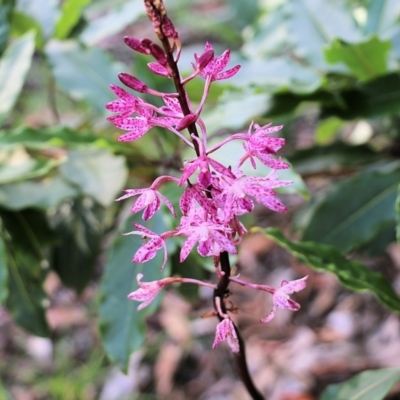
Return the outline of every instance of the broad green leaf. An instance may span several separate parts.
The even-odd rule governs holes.
[[[341,91],[337,94],[341,102],[340,106],[331,104],[332,105],[322,104],[322,117],[334,115],[344,119],[351,119],[363,117],[371,117],[388,114],[397,113],[400,108],[400,75],[397,73],[390,73],[363,84],[360,83],[355,86],[355,88]]]
[[[45,309],[48,304],[48,300],[42,286],[46,273],[48,262],[45,257],[45,248],[57,239],[53,231],[49,228],[46,217],[43,213],[33,210],[25,210],[21,212],[8,212],[0,209],[0,217],[2,221],[3,228],[6,232],[5,239],[7,264],[9,271],[9,294],[6,301],[6,305],[14,317],[15,322],[32,333],[39,336],[48,336],[49,332],[45,316]]]
[[[87,49],[84,48],[74,41],[66,41],[62,42],[53,40],[47,45],[45,50],[52,68],[58,86],[76,100],[83,100],[99,111],[105,113],[106,111],[104,107],[107,102],[114,100],[115,96],[108,86],[112,83],[117,84],[118,80],[117,75],[126,68],[121,64],[113,60],[110,55],[97,48]]]
[[[382,173],[374,171],[364,171],[349,179],[341,181],[333,190],[328,193],[325,199],[316,209],[308,226],[303,234],[302,240],[313,241],[332,245],[343,252],[347,252],[373,237],[378,230],[395,219],[395,213],[394,206],[396,198],[398,184],[400,180],[400,173],[396,172],[388,173]]]
[[[317,144],[325,144],[333,140],[339,130],[343,127],[344,123],[340,118],[334,117],[329,118],[319,122],[315,132],[315,139]]]
[[[135,21],[140,16],[144,14],[145,10],[141,2],[129,1],[121,5],[117,5],[111,8],[108,13],[97,19],[92,20],[80,36],[81,41],[89,46],[93,46],[101,40],[107,37],[109,37],[123,30],[127,26]]]
[[[37,48],[41,50],[45,44],[41,25],[35,19],[21,11],[16,11],[12,13],[11,28],[11,35],[15,37],[19,37],[24,35],[28,32],[31,31],[35,33],[35,43]]]
[[[307,175],[326,172],[334,173],[350,169],[361,168],[362,166],[376,162],[381,159],[381,155],[373,150],[369,147],[364,145],[358,145],[356,146],[348,145],[342,142],[335,142],[331,144],[323,146],[316,146],[306,149],[297,151],[290,155],[289,160],[297,172],[302,175]]]
[[[368,10],[367,19],[366,23],[364,27],[365,36],[376,32],[380,37],[389,38],[398,25],[398,17],[400,13],[400,3],[396,0],[370,0]]]
[[[288,28],[290,35],[290,39],[294,45],[294,50],[298,56],[305,58],[314,65],[326,69],[326,65],[323,56],[322,50],[325,45],[329,45],[335,37],[351,42],[359,40],[360,36],[354,20],[352,19],[351,14],[342,1],[328,2],[324,0],[298,0],[287,2],[288,18]]]
[[[67,199],[77,197],[79,193],[77,189],[69,184],[65,179],[59,177],[54,179],[41,182],[29,182],[31,181],[9,184],[0,186],[0,205],[9,210],[21,210],[27,208],[34,208],[46,210],[46,209],[58,206],[62,202]]]
[[[159,270],[163,259],[162,249],[155,258],[144,264],[132,264],[132,257],[143,243],[139,236],[122,236],[122,234],[133,230],[132,222],[143,223],[140,216],[136,214],[128,219],[123,228],[118,234],[108,253],[105,269],[100,288],[99,327],[104,347],[109,358],[125,371],[127,370],[130,355],[142,346],[145,340],[145,321],[147,316],[153,313],[158,305],[156,301],[141,311],[136,311],[139,303],[128,299],[127,295],[137,288],[136,277],[138,273],[143,272],[144,276],[143,281],[151,281],[160,279],[168,275],[169,265],[162,271]],[[145,224],[147,228],[160,234],[168,229],[164,224],[161,213],[156,213],[154,217]]]
[[[66,179],[78,186],[83,193],[91,197],[105,207],[110,205],[115,199],[118,193],[122,190],[127,178],[127,169],[125,163],[125,158],[122,156],[116,156],[106,150],[90,149],[83,151],[68,151],[68,161],[61,165],[60,170]]]
[[[347,66],[350,71],[360,80],[369,80],[387,72],[387,65],[389,52],[391,48],[391,42],[388,40],[384,41],[374,36],[370,38],[363,42],[355,44],[350,44],[337,39],[332,42],[329,47],[325,48],[324,51],[326,61],[331,64],[341,63]]]
[[[202,117],[208,129],[208,134],[214,133],[223,128],[228,129],[239,129],[251,122],[252,118],[260,115],[268,108],[269,98],[268,94],[264,93],[255,93],[249,90],[244,92],[226,92],[221,96],[219,104],[211,110],[207,110]]]
[[[398,188],[396,201],[395,206],[396,220],[397,224],[396,231],[396,235],[398,243],[400,244],[400,186],[399,184]]]
[[[7,261],[6,257],[5,244],[1,236],[0,237],[0,305],[2,305],[6,299],[8,295],[8,278]]]
[[[359,373],[350,379],[342,383],[338,384],[329,385],[325,390],[319,400],[382,400],[388,393],[395,383],[400,380],[400,368],[386,368],[388,369],[369,370]]]
[[[15,0],[2,0],[0,4],[0,57],[6,47],[8,42],[10,30],[10,19],[15,4]]]
[[[35,46],[33,33],[28,33],[9,46],[4,53],[0,61],[0,126],[14,105],[19,95],[25,80],[26,75],[30,67]]]
[[[17,0],[16,10],[25,14],[37,21],[40,25],[45,39],[49,39],[52,35],[54,31],[55,24],[57,20],[59,12],[58,1],[56,0]]]
[[[90,4],[91,0],[66,0],[62,6],[62,13],[56,24],[55,31],[55,37],[58,39],[63,39],[67,38],[71,31],[77,23],[81,17],[84,7]]]
[[[103,232],[104,209],[96,204],[92,201],[87,199],[76,199],[68,204],[70,208],[67,213],[64,208],[59,210],[51,219],[55,221],[54,227],[61,240],[52,248],[51,266],[57,273],[60,277],[64,285],[75,289],[78,293],[82,292],[93,277],[94,269],[98,261]]]
[[[114,141],[110,138],[97,136],[93,133],[76,131],[64,126],[58,126],[53,128],[39,129],[35,129],[27,127],[21,127],[12,131],[0,132],[0,146],[3,148],[13,148],[21,146],[33,149],[46,149],[50,147],[58,147],[72,149],[78,148],[99,147],[114,147]]]
[[[349,289],[360,292],[367,291],[372,293],[380,303],[392,310],[400,313],[400,298],[388,281],[382,274],[371,271],[362,264],[355,261],[351,261],[345,258],[335,247],[313,242],[294,242],[287,239],[279,229],[273,228],[267,228],[265,231],[266,235],[270,237],[307,265],[320,272],[332,272],[344,286]]]
[[[229,80],[229,84],[239,87],[245,88],[253,85],[270,93],[286,90],[294,93],[305,94],[315,92],[321,86],[322,82],[321,75],[315,69],[302,65],[296,61],[283,58],[277,58],[264,60],[253,59],[240,61],[241,67],[239,73]]]
[[[45,175],[54,168],[59,165],[60,161],[52,159],[48,160],[41,160],[29,159],[24,162],[20,164],[15,166],[7,164],[3,165],[0,165],[0,184],[4,184],[33,178],[38,177]]]

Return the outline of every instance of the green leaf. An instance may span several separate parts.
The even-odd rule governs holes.
[[[16,10],[20,12],[24,13],[35,20],[40,24],[43,35],[46,40],[52,36],[59,11],[58,2],[57,0],[18,0]]]
[[[372,370],[365,371],[356,375],[350,379],[340,384],[329,385],[325,390],[319,400],[382,400],[396,382],[400,380],[400,368],[386,368],[388,369]]]
[[[11,210],[19,210],[31,207],[46,210],[46,209],[58,206],[61,202],[67,199],[77,197],[79,193],[76,188],[72,187],[65,179],[59,177],[54,179],[41,182],[25,182],[3,185],[0,186],[0,205]]]
[[[366,36],[373,33],[377,33],[381,37],[387,38],[389,34],[393,32],[394,28],[398,27],[398,18],[400,11],[400,3],[396,0],[369,0],[369,6],[367,12],[367,19],[366,23],[364,27],[364,33]]]
[[[37,48],[41,50],[43,49],[45,43],[44,39],[41,25],[35,19],[21,11],[14,11],[12,15],[11,26],[11,35],[15,37],[19,37],[24,35],[28,32],[31,31],[35,33],[35,43]]]
[[[1,236],[0,237],[0,305],[2,305],[6,299],[8,295],[8,274],[6,257],[5,244]]]
[[[55,30],[55,37],[58,39],[63,39],[67,38],[74,27],[78,22],[81,17],[84,7],[90,4],[91,0],[66,0],[62,6],[62,13],[60,17],[57,22]]]
[[[378,230],[395,219],[394,205],[396,198],[398,182],[400,181],[400,173],[396,172],[388,173],[382,173],[374,171],[366,171],[339,183],[332,191],[328,193],[324,201],[317,207],[308,226],[304,232],[302,239],[308,241],[310,240],[332,245],[343,252],[347,252],[373,237]]]
[[[33,33],[28,33],[16,41],[6,49],[0,61],[0,126],[4,119],[9,113],[14,105],[19,95],[25,80],[26,75],[30,67],[35,46]]]
[[[75,289],[78,293],[82,292],[93,277],[93,273],[99,256],[101,243],[103,236],[103,228],[102,224],[104,217],[104,208],[97,206],[92,201],[87,199],[77,199],[69,204],[70,208],[66,214],[65,209],[59,210],[52,218],[55,222],[54,227],[60,239],[59,243],[52,248],[51,266],[57,273],[60,277],[64,285]]]
[[[15,0],[2,0],[0,4],[0,56],[6,48],[8,42],[10,30],[10,18],[15,4]]]
[[[109,37],[123,30],[127,26],[135,21],[140,16],[144,14],[145,10],[143,6],[140,2],[135,2],[129,1],[119,6],[115,5],[110,9],[108,13],[97,19],[93,20],[93,18],[87,27],[80,36],[82,42],[89,46],[93,46],[101,40],[107,37]]]
[[[3,165],[0,165],[0,184],[4,184],[34,178],[40,177],[46,174],[54,168],[59,165],[60,161],[52,159],[48,160],[41,160],[29,159],[24,162],[20,164],[15,166],[7,164]]]
[[[373,36],[365,41],[360,43],[354,44],[347,43],[337,39],[332,42],[330,46],[324,49],[324,53],[326,61],[331,64],[341,63],[346,65],[351,72],[358,78],[361,80],[369,80],[387,72],[387,64],[389,52],[391,48],[391,44],[390,40],[381,40],[375,36]]]
[[[226,129],[237,129],[243,127],[246,123],[250,123],[253,118],[263,113],[268,107],[269,96],[264,93],[255,93],[249,90],[244,92],[225,92],[221,97],[218,105],[211,110],[204,113],[203,119],[208,129],[208,134],[214,133],[223,128]]]
[[[360,292],[367,291],[372,293],[377,299],[382,304],[393,311],[400,312],[400,298],[388,281],[382,274],[371,271],[362,264],[354,261],[347,260],[335,247],[312,242],[293,242],[286,238],[280,230],[275,228],[267,228],[265,231],[266,235],[270,237],[307,265],[320,272],[332,272],[344,286],[349,289]]]
[[[81,47],[74,41],[66,41],[62,42],[53,40],[48,43],[45,49],[47,55],[53,71],[58,86],[76,100],[83,100],[92,106],[100,112],[105,113],[105,104],[115,98],[114,94],[108,86],[112,83],[117,84],[118,80],[117,75],[126,68],[121,64],[113,60],[110,55],[97,48],[87,49]]]
[[[399,184],[398,188],[396,201],[395,206],[396,220],[397,224],[396,229],[396,235],[398,243],[400,244],[400,186]]]
[[[158,302],[154,302],[138,313],[137,308],[140,303],[127,299],[127,295],[137,288],[136,275],[143,271],[144,276],[143,281],[151,281],[160,279],[168,275],[169,265],[162,271],[159,270],[163,259],[162,250],[160,250],[155,258],[144,264],[132,264],[132,257],[142,244],[142,240],[135,236],[122,236],[121,233],[132,231],[132,222],[142,223],[140,215],[134,215],[127,220],[124,227],[117,236],[109,251],[100,290],[99,327],[104,347],[110,359],[126,372],[130,355],[144,344],[145,336],[145,318],[154,312]],[[158,233],[164,232],[167,228],[164,224],[161,213],[156,213],[154,217],[145,224],[147,228]]]
[[[325,144],[333,140],[337,133],[339,129],[341,129],[344,124],[342,120],[336,117],[333,117],[326,119],[319,122],[315,132],[315,139],[317,144]]]
[[[106,150],[90,149],[83,151],[79,151],[75,150],[68,152],[68,161],[61,165],[60,170],[66,179],[72,182],[80,188],[81,192],[91,197],[105,207],[110,205],[114,200],[125,184],[127,177],[127,169],[125,163],[125,158],[122,156],[116,156]]]
[[[46,217],[43,213],[33,210],[25,210],[21,212],[8,212],[0,209],[0,216],[5,232],[6,255],[9,272],[9,294],[5,304],[14,317],[15,322],[32,333],[39,336],[48,336],[49,332],[45,315],[45,309],[48,304],[48,300],[43,289],[43,284],[48,263],[45,257],[45,247],[57,240],[54,232],[49,228]]]
[[[363,84],[357,84],[355,88],[338,92],[341,101],[340,106],[329,104],[322,106],[322,117],[334,115],[344,119],[353,119],[363,117],[371,117],[393,113],[397,113],[400,108],[400,75],[397,73],[390,73]]]
[[[347,41],[352,42],[359,40],[360,36],[354,20],[352,19],[350,11],[344,7],[344,3],[339,1],[331,2],[327,2],[324,0],[299,0],[287,2],[288,18],[288,28],[290,35],[290,39],[294,45],[294,50],[300,58],[305,58],[315,66],[326,69],[326,65],[323,56],[322,50],[324,46],[330,44],[334,38],[340,38]]]
[[[4,148],[13,148],[21,146],[33,149],[46,149],[50,147],[77,148],[100,147],[112,147],[114,143],[112,139],[105,137],[103,138],[89,132],[82,132],[63,126],[58,126],[53,128],[39,129],[34,129],[27,127],[21,127],[11,131],[0,133],[0,145]]]
[[[297,151],[290,155],[289,160],[297,172],[302,175],[306,175],[325,172],[330,173],[334,173],[362,167],[364,165],[376,162],[381,159],[381,155],[367,146],[363,145],[352,146],[341,142],[336,142],[325,146],[316,146],[306,149]]]

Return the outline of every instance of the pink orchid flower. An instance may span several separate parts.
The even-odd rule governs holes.
[[[212,348],[216,348],[221,342],[226,341],[229,346],[234,353],[239,353],[239,343],[236,331],[232,322],[230,318],[225,318],[216,326],[216,333],[214,341]]]

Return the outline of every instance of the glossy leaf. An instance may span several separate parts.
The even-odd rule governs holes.
[[[46,217],[43,213],[33,210],[25,210],[21,212],[8,212],[0,209],[0,216],[3,228],[7,232],[6,239],[6,256],[9,273],[9,285],[8,290],[9,294],[6,301],[6,305],[17,324],[38,336],[48,336],[49,332],[45,315],[45,311],[48,300],[43,289],[43,283],[48,265],[45,255],[45,247],[53,243],[57,238],[48,225]]]
[[[89,46],[93,46],[101,40],[107,37],[109,37],[123,30],[127,26],[135,21],[139,16],[144,14],[145,11],[142,3],[129,1],[119,6],[116,5],[107,13],[99,18],[91,21],[89,25],[84,30],[80,36],[82,42]]]
[[[125,158],[121,156],[115,156],[106,150],[89,149],[82,151],[73,150],[68,153],[68,161],[61,165],[60,170],[65,179],[73,183],[79,187],[82,193],[91,197],[104,206],[110,205],[115,199],[123,187],[127,177],[127,169],[125,163]]]
[[[387,72],[387,64],[389,52],[391,48],[391,42],[388,40],[383,41],[375,36],[373,36],[365,41],[360,43],[352,44],[344,42],[336,38],[330,45],[331,46],[324,49],[324,53],[326,61],[331,64],[341,63],[345,65],[355,76],[361,80],[369,80]]]
[[[352,89],[347,89],[338,93],[341,102],[340,105],[322,104],[322,117],[334,115],[344,119],[351,119],[363,117],[371,117],[393,113],[396,113],[400,107],[400,75],[397,73],[390,73],[363,84],[358,84]]]
[[[314,65],[319,67],[326,68],[322,50],[325,45],[329,45],[335,37],[351,42],[359,40],[360,36],[354,20],[351,17],[351,13],[344,6],[342,2],[327,2],[323,0],[299,0],[287,2],[288,18],[288,28],[291,40],[294,45],[294,49],[297,55],[306,59]]]
[[[2,305],[6,299],[8,295],[8,275],[7,262],[6,257],[5,244],[1,236],[0,237],[0,305]]]
[[[383,400],[395,383],[400,380],[400,368],[385,368],[387,369],[371,370],[361,372],[345,382],[339,384],[329,385],[325,390],[319,400]]]
[[[265,233],[274,240],[303,262],[312,268],[320,272],[328,272],[333,273],[344,286],[349,289],[360,292],[367,291],[372,293],[380,303],[392,310],[400,313],[400,298],[388,281],[382,274],[370,271],[367,267],[360,263],[346,259],[335,247],[313,242],[294,242],[285,237],[279,229],[273,228],[266,228]]]
[[[325,199],[316,209],[308,226],[303,234],[302,239],[308,241],[314,241],[332,245],[344,252],[348,251],[372,238],[379,229],[395,219],[395,212],[394,208],[397,192],[397,187],[400,180],[400,173],[396,172],[388,173],[382,173],[374,171],[368,171],[359,174],[352,178],[342,181],[331,191],[327,195]]]
[[[35,46],[33,33],[28,33],[9,46],[4,53],[0,61],[0,125],[13,107],[19,95],[25,80],[26,75],[30,67]]]
[[[37,21],[40,25],[45,39],[49,39],[52,35],[54,31],[55,24],[59,13],[58,2],[57,0],[18,0],[17,4],[16,11],[24,13],[32,18]]]
[[[8,42],[10,30],[10,19],[15,4],[15,0],[3,0],[0,4],[0,56],[6,47]]]
[[[321,146],[314,146],[310,148],[302,150],[298,150],[289,156],[289,160],[297,172],[302,175],[306,175],[325,172],[336,173],[342,170],[360,168],[365,165],[379,161],[381,155],[365,145],[360,145],[354,146],[348,145],[342,142],[336,142],[329,145]]]
[[[113,147],[114,143],[111,138],[101,138],[90,132],[82,132],[63,126],[57,126],[57,127],[42,129],[35,129],[27,127],[21,127],[11,131],[0,133],[0,146],[3,148],[14,148],[22,145],[27,148],[36,149],[46,149],[50,147],[66,147],[70,149],[93,147]]]
[[[367,20],[364,29],[365,36],[373,33],[377,33],[381,36],[386,38],[391,35],[398,25],[398,16],[400,12],[400,3],[396,0],[371,0],[368,7],[367,12]]]
[[[73,41],[66,41],[62,42],[54,40],[47,45],[45,50],[52,68],[58,86],[76,100],[83,100],[99,111],[105,113],[104,105],[115,98],[114,94],[109,87],[110,83],[118,84],[119,82],[117,77],[118,73],[125,70],[124,66],[112,59],[110,55],[97,48],[85,49],[77,43]]]
[[[127,370],[130,355],[144,344],[145,336],[145,320],[147,316],[153,313],[158,305],[157,301],[140,311],[136,311],[139,303],[128,299],[127,295],[137,288],[136,275],[142,271],[144,275],[143,281],[151,281],[163,278],[168,275],[169,263],[164,271],[160,271],[163,257],[161,250],[155,258],[144,264],[132,264],[132,257],[142,243],[141,239],[135,236],[122,236],[123,232],[133,231],[132,222],[142,223],[140,216],[136,214],[128,219],[123,228],[117,235],[108,253],[105,269],[100,288],[100,304],[99,327],[104,347],[109,358],[125,371]],[[167,229],[159,212],[145,224],[147,228],[156,232],[160,233]]]
[[[28,179],[40,177],[46,174],[54,168],[59,164],[59,160],[41,160],[29,159],[24,162],[20,164],[15,166],[9,164],[0,165],[0,184],[4,184]]]
[[[41,182],[34,182],[28,181],[17,183],[0,185],[0,205],[9,210],[21,210],[27,208],[33,208],[45,210],[49,208],[58,206],[62,202],[67,199],[76,197],[79,193],[77,189],[69,184],[65,179],[59,177],[52,180],[48,180]]]
[[[40,25],[38,21],[33,18],[25,13],[20,11],[14,11],[12,15],[11,26],[11,35],[14,37],[19,37],[24,35],[29,32],[34,32],[35,36],[35,44],[37,48],[41,50],[45,43],[41,25]]]
[[[62,9],[62,13],[60,17],[57,22],[55,29],[55,37],[58,39],[64,39],[68,37],[71,31],[78,22],[81,17],[84,7],[88,5],[92,0],[67,0],[63,2]]]
[[[94,270],[99,257],[101,241],[103,236],[103,227],[104,209],[96,204],[88,198],[84,199],[76,199],[68,204],[69,208],[68,213],[64,207],[53,216],[54,226],[60,240],[52,249],[51,266],[57,273],[62,280],[63,284],[74,289],[79,293],[81,293],[93,277]]]

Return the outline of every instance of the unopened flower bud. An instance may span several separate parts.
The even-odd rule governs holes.
[[[125,36],[124,39],[125,44],[135,51],[146,55],[150,54],[149,46],[153,43],[150,39],[144,39],[140,40],[136,38],[127,36]]]
[[[129,74],[125,73],[120,73],[118,76],[121,82],[130,88],[140,93],[146,93],[148,88],[146,84],[135,77]]]
[[[151,54],[156,60],[160,65],[165,66],[167,65],[167,57],[163,49],[158,45],[154,43],[152,43],[149,47],[150,52]]]
[[[197,120],[198,116],[194,114],[190,114],[188,115],[187,115],[180,120],[176,126],[176,130],[179,131],[180,131],[187,128],[188,126],[192,124]]]

